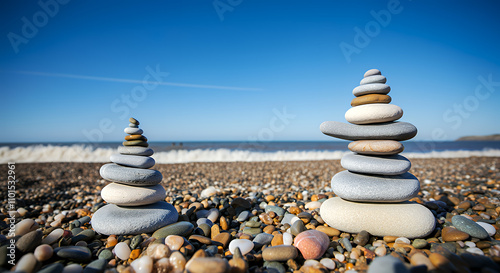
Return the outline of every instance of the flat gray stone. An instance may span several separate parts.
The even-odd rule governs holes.
[[[374,75],[381,75],[381,71],[377,69],[371,69],[367,71],[366,71],[364,75],[364,77],[368,77]]]
[[[65,259],[78,262],[85,262],[90,260],[92,254],[90,250],[86,247],[80,246],[63,246],[54,249],[54,254],[55,254],[59,257]]]
[[[131,134],[137,135],[135,134],[141,135],[143,134],[143,130],[139,128],[134,128],[128,127],[124,129],[124,132],[128,134],[129,134],[133,135]]]
[[[150,156],[154,154],[154,151],[150,148],[135,146],[119,146],[118,148],[118,152],[123,155],[129,155],[146,156]]]
[[[364,78],[360,81],[360,85],[363,85],[373,83],[380,83],[385,84],[386,82],[386,77],[381,75],[372,75]]]
[[[360,125],[350,124],[334,121],[325,121],[320,126],[321,132],[327,135],[338,138],[348,140],[394,140],[401,141],[413,138],[417,133],[417,128],[412,124],[405,122],[390,122],[371,125]]]
[[[408,270],[403,262],[394,256],[388,255],[387,256],[377,257],[373,260],[369,267],[367,272],[370,273],[410,273],[410,270]]]
[[[157,170],[134,168],[121,166],[113,163],[103,165],[100,169],[100,173],[101,177],[107,180],[124,184],[131,185],[140,186],[144,186],[155,185],[160,183],[162,179],[162,174]]]
[[[363,155],[354,153],[350,153],[343,156],[341,162],[342,167],[352,172],[369,174],[386,175],[397,175],[405,173],[411,168],[411,163],[408,159],[403,156],[399,155]]]
[[[353,89],[352,94],[357,97],[362,95],[371,94],[388,94],[391,90],[390,86],[382,83],[371,83],[367,84],[361,85]]]
[[[333,192],[343,199],[358,202],[400,202],[408,200],[416,196],[420,189],[420,184],[417,178],[408,172],[401,175],[390,176],[386,176],[359,174],[347,171],[343,171],[336,174],[331,181],[331,185]]]
[[[463,216],[457,215],[456,215],[452,217],[452,222],[453,226],[457,228],[457,230],[459,230],[468,234],[473,237],[481,239],[485,239],[489,237],[489,236],[486,230],[481,226],[472,220],[469,219]]]
[[[113,204],[109,204],[96,211],[92,217],[91,224],[94,230],[99,233],[107,235],[132,235],[144,233],[150,233],[160,228],[176,222],[178,218],[178,212],[171,204],[162,201],[149,205],[134,207],[121,207]]]
[[[146,169],[149,168],[153,167],[155,165],[155,161],[153,158],[146,156],[131,155],[113,154],[110,158],[111,161],[117,164],[129,167],[140,168]]]

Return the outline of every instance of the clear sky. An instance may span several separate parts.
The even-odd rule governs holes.
[[[334,140],[318,131],[320,123],[327,120],[345,121],[344,114],[350,107],[352,92],[368,69],[379,68],[387,78],[393,103],[404,109],[403,121],[412,122],[419,130],[416,140],[452,140],[464,135],[482,135],[500,133],[500,1],[263,1],[252,0],[180,1],[75,1],[61,0],[21,1],[0,1],[0,81],[2,124],[1,142],[90,141],[121,141],[130,116],[136,116],[150,141],[243,140]]]

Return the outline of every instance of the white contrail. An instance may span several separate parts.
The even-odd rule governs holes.
[[[144,84],[142,83],[151,84],[155,84],[168,86],[191,87],[195,88],[214,89],[236,90],[239,91],[261,91],[264,89],[258,88],[237,87],[229,86],[206,85],[185,83],[168,82],[164,82],[146,81],[130,79],[114,78],[93,76],[79,75],[72,74],[52,73],[33,71],[10,71],[19,74],[36,75],[41,76],[58,77],[67,78],[82,79],[102,81],[117,82],[133,83]]]

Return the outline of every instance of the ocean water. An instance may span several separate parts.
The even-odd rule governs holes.
[[[344,154],[349,152],[347,148],[349,141],[278,141],[276,142],[186,142],[182,143],[162,142],[150,142],[150,146],[155,152],[153,158],[160,164],[193,162],[278,161],[331,160],[341,158]],[[109,162],[109,158],[113,153],[117,153],[117,147],[122,144],[108,142],[93,144],[69,143],[8,143],[0,144],[0,163],[18,162]],[[424,141],[404,141],[405,151],[401,154],[410,158],[458,158],[475,156],[494,157],[500,157],[500,141],[446,141],[442,142]]]

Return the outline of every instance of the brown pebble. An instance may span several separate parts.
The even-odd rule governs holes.
[[[420,252],[417,252],[419,253],[415,253],[412,257],[411,255],[410,263],[415,266],[422,265],[428,266],[427,267],[428,270],[432,270],[436,269],[435,267],[430,260],[426,255]]]
[[[429,258],[432,264],[437,268],[443,272],[454,272],[456,271],[456,267],[444,256],[438,253],[431,253],[429,256]]]
[[[273,223],[273,219],[268,215],[270,214],[265,213],[261,213],[259,216],[259,218],[263,223],[267,225],[272,225]]]
[[[465,240],[469,238],[469,234],[463,232],[451,227],[446,227],[442,229],[441,235],[444,241],[449,242],[457,241],[461,241]]]
[[[138,258],[141,253],[141,249],[135,249],[131,251],[129,258],[132,260],[134,260]]]
[[[268,202],[276,200],[274,199],[276,198],[272,195],[267,195],[265,198],[265,200]]]
[[[293,214],[297,215],[303,211],[299,208],[295,206],[291,206],[293,207],[290,207],[289,212]]]
[[[192,258],[204,258],[208,256],[206,252],[204,251],[206,250],[201,249],[197,250],[193,255]]]
[[[471,203],[468,201],[463,201],[457,205],[457,209],[458,208],[466,210],[470,208],[471,207]]]
[[[221,228],[224,230],[228,230],[229,227],[226,219],[224,216],[221,216],[219,220]]]
[[[224,259],[218,258],[207,257],[203,258],[194,258],[190,259],[186,266],[186,271],[196,273],[224,273],[228,272],[229,268],[228,262]]]
[[[274,246],[283,245],[283,235],[281,234],[275,234],[271,242],[271,246]]]
[[[193,241],[197,241],[203,244],[207,244],[208,245],[212,244],[212,240],[210,238],[200,235],[191,235],[188,239],[188,240]]]
[[[316,227],[316,230],[324,232],[326,234],[330,237],[337,236],[339,236],[341,232],[338,230],[334,228],[326,226],[320,226]]]
[[[217,235],[220,233],[220,228],[218,224],[214,224],[211,228],[211,237],[212,239]]]
[[[223,248],[226,248],[231,240],[231,234],[227,232],[222,232],[215,236],[214,237],[212,240],[221,244],[222,244]]]
[[[391,243],[395,242],[395,240],[399,237],[395,236],[384,236],[383,239],[386,243]]]
[[[262,256],[265,261],[286,261],[290,259],[295,259],[298,255],[298,251],[296,247],[288,245],[280,245],[278,246],[274,246],[265,248],[262,252]]]
[[[275,231],[276,227],[273,225],[269,225],[265,227],[264,226],[263,232],[270,234],[271,234]]]

